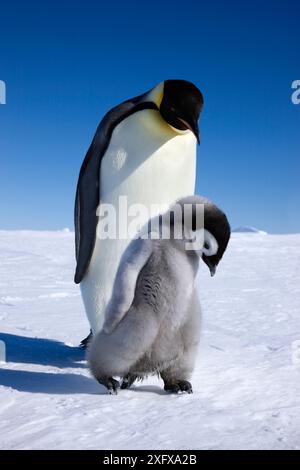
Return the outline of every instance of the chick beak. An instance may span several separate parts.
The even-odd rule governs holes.
[[[210,269],[211,277],[213,277],[215,275],[216,271],[216,266],[210,266],[209,269]]]
[[[209,259],[210,258],[205,256],[205,257],[202,258],[205,263],[209,269],[210,271],[211,277],[213,277],[215,275],[217,267],[217,264],[213,262]]]
[[[192,121],[194,122],[190,123],[182,118],[178,117],[178,120],[182,122],[186,128],[190,130],[195,136],[197,140],[197,143],[200,144],[199,128],[198,123],[197,121]]]

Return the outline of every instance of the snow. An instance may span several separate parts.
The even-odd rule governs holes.
[[[198,359],[192,380],[194,395],[168,395],[163,390],[161,381],[154,377],[112,397],[91,377],[82,352],[76,347],[88,331],[78,286],[73,284],[74,264],[73,233],[68,231],[52,232],[16,232],[0,231],[0,302],[1,340],[5,342],[8,361],[0,366],[0,448],[5,449],[289,449],[300,449],[300,281],[300,235],[269,235],[237,233],[233,235],[227,252],[214,278],[210,277],[206,266],[202,264],[198,278],[199,290],[203,311],[203,329]],[[5,344],[0,343],[2,353]]]

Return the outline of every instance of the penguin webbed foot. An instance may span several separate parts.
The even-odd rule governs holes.
[[[91,329],[90,332],[88,336],[82,340],[79,346],[80,348],[84,350],[87,349],[87,348],[91,342],[93,338],[93,334]]]
[[[132,374],[127,374],[127,375],[123,377],[122,383],[121,385],[121,389],[126,389],[130,388],[132,384],[133,384],[137,377],[138,376],[136,376]]]
[[[166,383],[165,381],[164,390],[170,393],[175,393],[184,392],[189,394],[193,393],[192,387],[191,383],[185,380],[179,380],[181,381],[177,381],[170,383]]]
[[[110,395],[117,395],[118,392],[117,392],[120,387],[120,385],[119,381],[111,377],[100,377],[96,379],[100,384],[106,387]]]

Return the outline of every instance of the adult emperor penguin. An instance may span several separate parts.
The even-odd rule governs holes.
[[[147,208],[152,207],[151,217],[164,211],[176,200],[194,193],[196,173],[196,145],[199,140],[198,120],[203,104],[203,98],[199,89],[193,84],[184,80],[166,80],[149,91],[137,97],[128,100],[110,110],[100,123],[81,167],[77,186],[75,208],[75,239],[77,264],[74,283],[80,283],[82,296],[87,316],[94,334],[102,328],[105,308],[111,296],[114,280],[121,257],[130,241],[129,237],[113,239],[100,239],[97,235],[99,208],[103,204],[111,204],[115,209],[118,221],[120,196],[127,196],[127,207],[136,204],[142,204]],[[144,220],[140,219],[141,226],[148,220],[150,213],[146,211]]]

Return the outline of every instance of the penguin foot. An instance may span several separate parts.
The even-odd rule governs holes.
[[[117,391],[120,387],[120,382],[115,379],[111,377],[99,377],[101,378],[97,378],[98,382],[106,387],[110,395],[117,395]]]
[[[129,374],[124,377],[122,382],[121,389],[128,389],[133,384],[137,377],[135,375]]]
[[[164,388],[164,390],[168,392],[173,393],[185,392],[189,394],[193,393],[192,386],[190,382],[183,380],[184,381],[180,381],[173,383],[165,383]]]
[[[88,346],[92,340],[93,336],[92,330],[90,330],[90,332],[88,336],[82,340],[79,346],[80,348],[84,350],[87,349]]]

